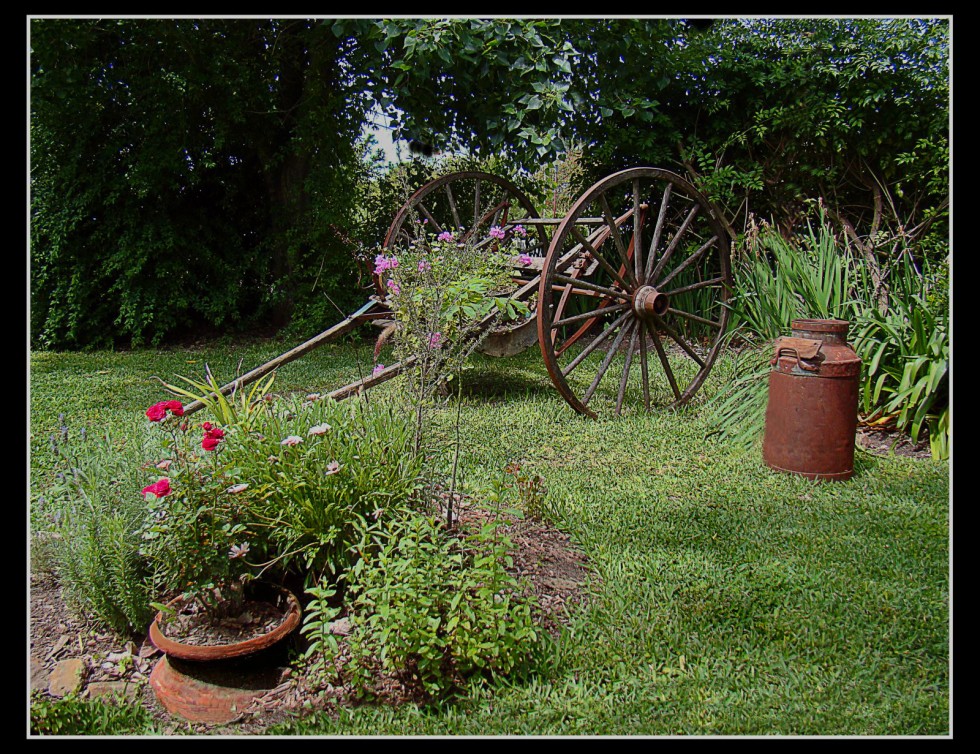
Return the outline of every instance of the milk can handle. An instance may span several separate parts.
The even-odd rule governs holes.
[[[819,365],[814,365],[808,364],[801,360],[798,350],[792,347],[779,347],[770,362],[770,366],[775,366],[778,360],[781,355],[793,355],[796,357],[797,365],[800,369],[811,372],[815,372],[819,370]]]

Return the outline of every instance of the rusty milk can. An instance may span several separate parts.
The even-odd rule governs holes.
[[[791,336],[778,338],[774,344],[763,448],[763,459],[766,465],[776,470],[799,474],[812,479],[844,480],[853,476],[853,466],[861,360],[846,341],[849,323],[843,320],[799,319],[791,323]]]

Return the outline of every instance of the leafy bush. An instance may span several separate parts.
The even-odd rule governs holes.
[[[152,617],[151,600],[146,563],[140,555],[139,530],[146,509],[138,493],[142,483],[148,440],[139,430],[124,432],[121,427],[114,430],[122,439],[107,434],[86,436],[84,430],[73,434],[64,425],[60,437],[51,437],[51,447],[55,457],[54,479],[47,491],[46,506],[50,511],[57,539],[51,540],[57,572],[69,604],[120,633],[144,631]]]
[[[821,219],[816,229],[812,224],[801,238],[788,240],[766,224],[733,265],[734,293],[728,305],[733,312],[729,341],[740,340],[743,350],[736,362],[732,380],[728,387],[709,401],[713,432],[723,439],[747,445],[759,437],[764,427],[771,345],[775,338],[789,333],[790,322],[798,318],[837,319],[853,321],[873,297],[870,281],[860,263],[840,250],[832,229]]]
[[[250,431],[230,431],[223,449],[227,466],[234,471],[236,483],[249,485],[239,495],[247,509],[248,528],[261,544],[253,553],[254,561],[264,568],[306,576],[308,584],[315,584],[322,573],[341,574],[350,563],[350,549],[365,529],[398,508],[411,504],[419,485],[420,458],[414,449],[410,417],[379,397],[338,402],[313,396],[313,401],[292,396],[273,403],[252,423]]]
[[[510,545],[491,521],[477,533],[460,540],[433,518],[413,516],[399,519],[360,548],[361,557],[351,570],[352,616],[350,637],[352,681],[363,695],[371,696],[377,669],[396,674],[407,685],[419,688],[432,697],[444,697],[496,677],[507,675],[526,667],[538,637],[532,619],[532,600],[521,594],[521,585],[506,569],[512,564],[507,553]]]
[[[948,370],[950,351],[947,304],[943,296],[932,296],[928,278],[920,278],[906,261],[893,281],[886,312],[870,308],[861,313],[854,339],[855,347],[865,366],[862,396],[864,413],[882,420],[894,420],[897,426],[908,431],[913,442],[918,442],[923,430],[928,432],[933,458],[948,458],[950,435],[948,391]]]

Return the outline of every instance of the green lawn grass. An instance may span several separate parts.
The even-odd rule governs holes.
[[[462,382],[463,482],[477,493],[513,459],[544,478],[558,521],[590,560],[589,604],[571,614],[569,630],[547,650],[541,672],[531,681],[499,687],[454,704],[422,709],[365,706],[342,712],[338,720],[322,714],[275,726],[269,733],[349,735],[950,735],[949,532],[949,464],[857,453],[855,477],[848,481],[819,484],[767,469],[758,446],[738,450],[709,438],[703,401],[727,379],[729,364],[721,358],[694,406],[592,421],[575,414],[551,386],[536,347],[518,356],[499,360],[477,356]],[[69,427],[131,426],[149,404],[168,397],[149,377],[201,376],[205,361],[223,381],[285,351],[296,343],[266,342],[247,346],[219,343],[196,350],[32,354],[30,380],[32,501],[44,474],[45,446],[64,412]],[[327,391],[370,371],[371,345],[329,345],[279,369],[274,391]],[[615,381],[609,378],[594,400],[600,410],[615,401]]]

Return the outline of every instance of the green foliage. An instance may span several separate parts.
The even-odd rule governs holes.
[[[333,227],[347,228],[366,168],[362,165],[361,123],[367,104],[356,79],[344,72],[356,53],[339,47],[323,22],[264,19],[32,19],[31,23],[31,342],[46,347],[153,343],[194,330],[232,329],[282,319],[297,297],[318,299],[326,293],[344,307],[350,302],[353,267],[345,242]]]
[[[787,332],[790,322],[797,318],[834,319],[853,319],[856,313],[873,300],[874,291],[866,268],[842,248],[824,216],[820,216],[816,224],[809,224],[806,232],[788,239],[765,223],[756,240],[736,261],[734,272],[737,292],[730,304],[734,316],[731,321],[732,329],[742,329],[756,339],[771,340]]]
[[[711,399],[714,433],[738,443],[750,443],[760,436],[764,427],[771,342],[787,332],[789,324],[796,318],[841,319],[851,322],[849,338],[862,361],[862,409],[867,419],[890,418],[916,442],[927,426],[935,458],[949,458],[948,376],[949,346],[947,301],[943,288],[948,275],[921,276],[906,253],[892,266],[884,280],[886,297],[882,302],[865,260],[845,253],[825,221],[815,231],[811,225],[806,235],[788,240],[765,225],[753,245],[734,263],[735,292],[730,304],[736,325],[728,337],[744,339],[747,350],[737,361],[729,388]]]
[[[157,735],[161,733],[150,712],[140,705],[125,703],[107,703],[104,699],[92,700],[70,696],[55,700],[35,692],[30,699],[30,735],[35,736],[66,736]]]
[[[401,681],[436,698],[449,696],[494,678],[508,677],[526,668],[537,639],[537,630],[532,620],[532,601],[523,594],[519,582],[506,570],[511,567],[510,542],[497,531],[497,522],[486,523],[480,531],[460,541],[433,518],[413,516],[394,521],[390,526],[359,546],[360,558],[350,571],[350,588],[353,595],[350,670],[354,684],[362,695],[371,696],[378,669],[395,674]]]
[[[519,508],[525,516],[541,521],[549,520],[553,518],[547,495],[547,490],[542,476],[522,469],[522,465],[517,462],[510,462],[505,467],[505,473],[511,477],[512,483],[517,495]]]
[[[760,437],[764,428],[771,344],[777,337],[788,335],[791,321],[802,318],[855,320],[866,307],[873,307],[874,291],[865,267],[855,259],[842,251],[830,225],[821,217],[816,229],[811,223],[805,234],[788,239],[765,223],[750,245],[735,259],[733,267],[734,293],[728,304],[733,313],[729,341],[741,340],[739,355],[728,387],[710,400],[713,430],[720,438],[740,444],[750,444]]]
[[[162,382],[164,388],[173,395],[200,402],[218,424],[226,426],[239,425],[247,432],[266,409],[265,399],[275,379],[275,372],[256,381],[250,386],[237,386],[228,397],[221,392],[222,386],[214,376],[209,366],[205,363],[205,377],[203,381],[180,376],[179,379],[186,383],[188,387],[181,387],[170,383]]]
[[[301,633],[306,639],[308,646],[301,659],[306,671],[315,676],[325,677],[331,673],[328,667],[338,652],[339,646],[336,638],[330,629],[330,623],[341,613],[341,608],[335,604],[336,591],[325,578],[321,578],[319,584],[308,587],[305,592],[310,598],[305,608]]]
[[[949,457],[950,430],[948,379],[950,353],[948,307],[931,307],[929,286],[904,258],[898,275],[893,275],[887,310],[883,312],[870,307],[861,313],[854,338],[857,350],[865,367],[862,395],[863,410],[871,419],[881,416],[894,418],[896,425],[909,433],[913,442],[917,442],[924,431],[928,432],[933,457],[944,459]]]
[[[315,396],[310,401],[288,397],[272,405],[247,432],[230,432],[223,453],[238,482],[249,486],[238,495],[248,509],[248,527],[254,548],[250,561],[277,574],[289,573],[306,579],[308,585],[316,584],[323,573],[339,575],[349,566],[351,546],[369,529],[395,511],[413,503],[419,484],[421,458],[416,454],[410,416],[398,410],[394,403],[380,399],[352,399],[342,404]]]
[[[139,529],[145,511],[139,494],[148,440],[137,433],[116,432],[101,434],[70,431],[65,425],[60,436],[52,436],[50,446],[55,457],[53,477],[46,489],[47,498],[40,505],[51,519],[50,529],[58,538],[49,541],[58,577],[69,605],[122,635],[137,634],[145,630],[152,616],[150,589],[146,564],[140,555]]]

